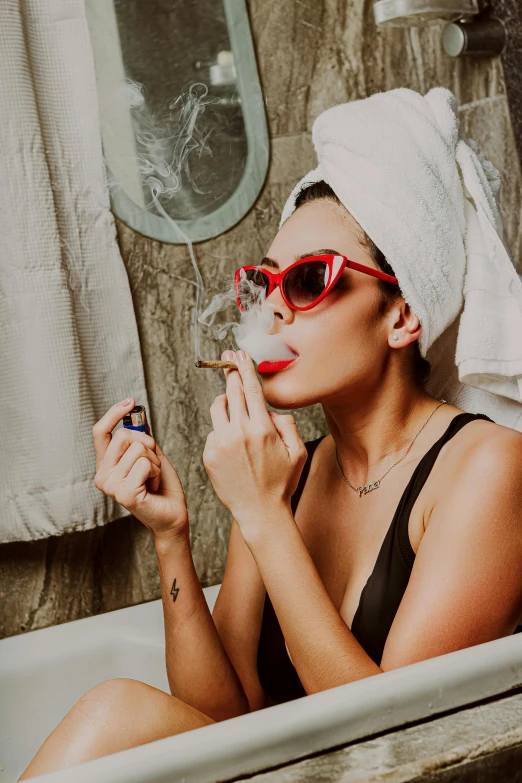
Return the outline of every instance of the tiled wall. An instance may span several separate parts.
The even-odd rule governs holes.
[[[508,110],[500,58],[472,61],[451,59],[442,51],[439,28],[381,31],[375,28],[370,0],[250,0],[250,17],[267,106],[272,149],[272,163],[264,190],[252,210],[236,227],[216,239],[195,245],[195,253],[210,294],[212,279],[222,288],[237,262],[259,258],[270,244],[283,203],[296,180],[314,164],[310,136],[313,119],[327,106],[403,85],[424,92],[435,86],[448,86],[458,98],[465,128],[503,174],[502,207],[508,242],[522,272],[521,177]],[[139,327],[155,436],[180,473],[188,497],[193,551],[197,570],[204,585],[219,583],[223,573],[230,521],[207,480],[201,459],[205,436],[211,428],[207,409],[224,384],[219,374],[194,370],[191,343],[191,312],[186,303],[193,301],[192,269],[186,247],[158,243],[139,236],[119,223],[118,236],[129,275]],[[0,546],[0,636],[7,636],[160,597],[154,550],[147,529],[129,516],[102,529],[33,542]],[[318,435],[323,425],[319,410],[298,412],[298,423],[305,440]],[[216,347],[205,336],[201,350],[215,356]]]

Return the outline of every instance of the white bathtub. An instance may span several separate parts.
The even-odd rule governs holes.
[[[207,783],[225,780],[289,761],[489,697],[522,685],[522,634],[517,634],[290,702],[162,740],[38,778],[43,783]],[[162,608],[161,601],[152,602],[33,632],[0,641],[0,783],[12,783],[19,776],[50,731],[84,692],[105,679],[130,676],[169,692],[165,669]],[[206,599],[212,609],[219,587],[205,588]]]

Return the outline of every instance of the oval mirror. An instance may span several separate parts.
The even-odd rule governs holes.
[[[113,213],[137,232],[163,242],[177,243],[206,240],[227,230],[245,215],[259,194],[268,170],[269,146],[264,102],[258,75],[245,0],[85,0],[95,64],[102,140]]]

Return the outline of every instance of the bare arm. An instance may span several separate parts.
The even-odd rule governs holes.
[[[383,669],[391,669],[509,635],[514,631],[522,611],[522,576],[520,566],[522,559],[522,435],[502,427],[502,432],[471,449],[446,494],[437,501],[419,547],[408,585],[388,635],[381,663]]]
[[[257,665],[257,655],[266,590],[253,557],[242,536],[236,521],[233,521],[229,544],[226,568],[222,584],[213,612],[213,618],[223,645],[232,664],[240,680],[252,711],[268,706],[269,700],[263,689],[259,680]]]
[[[307,695],[382,672],[360,645],[338,612],[329,595],[301,536],[290,509],[283,505],[265,508],[262,520],[245,519],[245,527],[255,524],[257,532],[250,531],[247,540],[268,592],[299,678]]]
[[[147,434],[122,428],[111,434],[117,424],[134,403],[133,398],[112,407],[93,428],[97,470],[94,482],[96,487],[125,507],[151,531],[158,555],[165,623],[167,673],[172,694],[216,720],[220,720],[248,712],[248,702],[240,682],[219,638],[194,567],[190,546],[188,518],[184,492],[175,470],[153,438]]]
[[[442,499],[434,506],[428,528],[419,547],[410,581],[390,631],[380,666],[370,658],[342,619],[328,595],[292,515],[290,500],[307,453],[292,416],[269,413],[251,359],[243,352],[236,353],[238,371],[227,371],[227,396],[215,399],[213,416],[214,432],[208,437],[203,461],[218,496],[233,514],[256,563],[272,603],[300,680],[308,694],[320,691],[418,661],[509,634],[515,629],[522,607],[522,579],[519,572],[522,555],[522,528],[520,514],[522,499],[522,436],[507,429],[470,449]]]
[[[522,579],[519,572],[522,555],[522,437],[509,433],[482,445],[466,459],[447,494],[434,509],[417,554],[409,583],[387,639],[380,667],[371,660],[336,611],[319,577],[290,514],[284,508],[263,517],[263,524],[256,524],[257,533],[250,536],[249,543],[270,596],[298,674],[307,692],[311,693],[508,635],[515,629],[522,610]],[[491,481],[491,476],[500,477],[499,481]]]
[[[170,537],[155,539],[155,543],[160,575],[165,628],[167,674],[172,694],[216,720],[221,720],[249,712],[249,704],[240,681],[219,637],[194,566],[190,545],[188,530]]]

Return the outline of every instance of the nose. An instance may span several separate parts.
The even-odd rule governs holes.
[[[282,298],[279,285],[277,285],[265,302],[265,305],[272,310],[275,318],[278,318],[285,323],[292,323],[294,316],[294,311],[290,308],[287,305]]]

